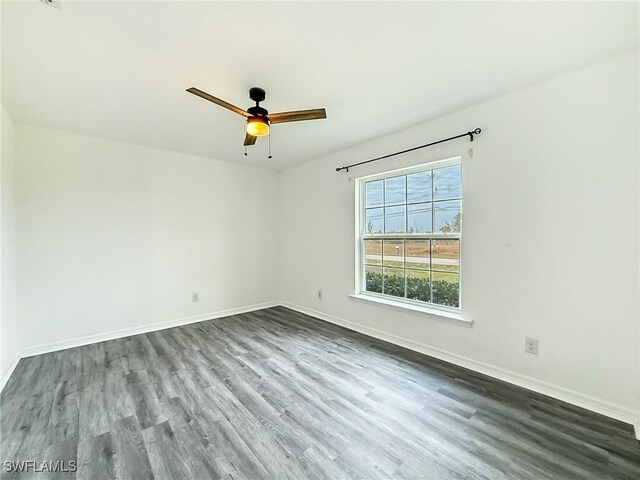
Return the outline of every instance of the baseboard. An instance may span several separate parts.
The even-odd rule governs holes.
[[[22,357],[17,353],[11,361],[8,369],[4,373],[0,379],[0,393],[2,392],[8,380],[12,374],[21,358]]]
[[[619,405],[544,381],[493,365],[478,361],[464,356],[398,336],[309,308],[281,300],[280,305],[296,311],[403,347],[486,375],[524,388],[586,409],[624,422],[634,426],[636,436],[640,441],[640,426],[638,422],[638,411],[631,408]]]
[[[254,311],[279,305],[277,301],[263,303],[228,309],[194,316],[186,317],[135,327],[92,335],[78,337],[70,339],[26,348],[21,350],[20,357],[27,357],[76,347],[109,340],[145,333],[218,318]]]

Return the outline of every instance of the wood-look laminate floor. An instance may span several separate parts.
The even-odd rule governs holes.
[[[71,349],[21,360],[1,395],[2,478],[155,479],[382,479],[391,478],[468,479],[640,479],[640,445],[629,426],[581,409],[321,321],[281,307],[269,309]],[[77,473],[59,474],[7,472],[5,461],[77,461]]]

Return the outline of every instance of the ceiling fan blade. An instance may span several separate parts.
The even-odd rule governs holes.
[[[251,116],[248,112],[225,101],[211,95],[194,87],[187,89],[186,91],[193,94],[205,99],[245,117]]]
[[[244,146],[249,146],[254,145],[257,139],[257,137],[251,135],[247,133],[246,133],[244,142]]]
[[[326,110],[323,108],[319,109],[315,109],[295,111],[276,113],[268,115],[270,123],[275,124],[280,123],[309,120],[322,119],[326,119]]]

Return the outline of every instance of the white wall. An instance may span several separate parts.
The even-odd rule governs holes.
[[[1,244],[0,253],[0,373],[0,389],[4,384],[18,357],[16,314],[16,301],[15,224],[14,183],[14,122],[2,105],[1,110],[1,128],[0,187],[1,191],[0,200],[1,229],[0,240]]]
[[[19,342],[24,353],[40,352],[43,345],[64,346],[72,339],[136,328],[167,321],[208,314],[277,300],[276,274],[279,263],[278,199],[279,189],[277,172],[176,153],[50,130],[20,125],[16,127],[16,174]],[[192,303],[191,292],[200,292],[200,303]]]
[[[405,131],[399,132],[288,170],[281,176],[281,299],[294,306],[352,326],[598,410],[632,422],[637,419],[639,366],[639,228],[638,57],[636,53],[483,103]],[[354,289],[354,182],[347,179],[459,155],[463,158],[464,226],[462,280],[464,314],[475,320],[471,329],[430,317],[348,298]],[[474,143],[460,140],[338,173],[334,168],[471,130],[478,126],[484,130]],[[525,335],[539,339],[539,356],[524,353]],[[429,102],[427,87],[416,103]],[[316,289],[323,289],[323,300],[317,299]]]

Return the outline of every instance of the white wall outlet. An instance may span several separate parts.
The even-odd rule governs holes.
[[[194,303],[199,302],[200,297],[199,296],[199,292],[193,292],[192,295],[192,302]]]
[[[318,289],[320,290],[317,290],[317,298],[321,300],[322,298],[322,290]]]
[[[534,354],[538,354],[538,341],[537,339],[529,338],[525,338],[525,352],[528,353]]]

